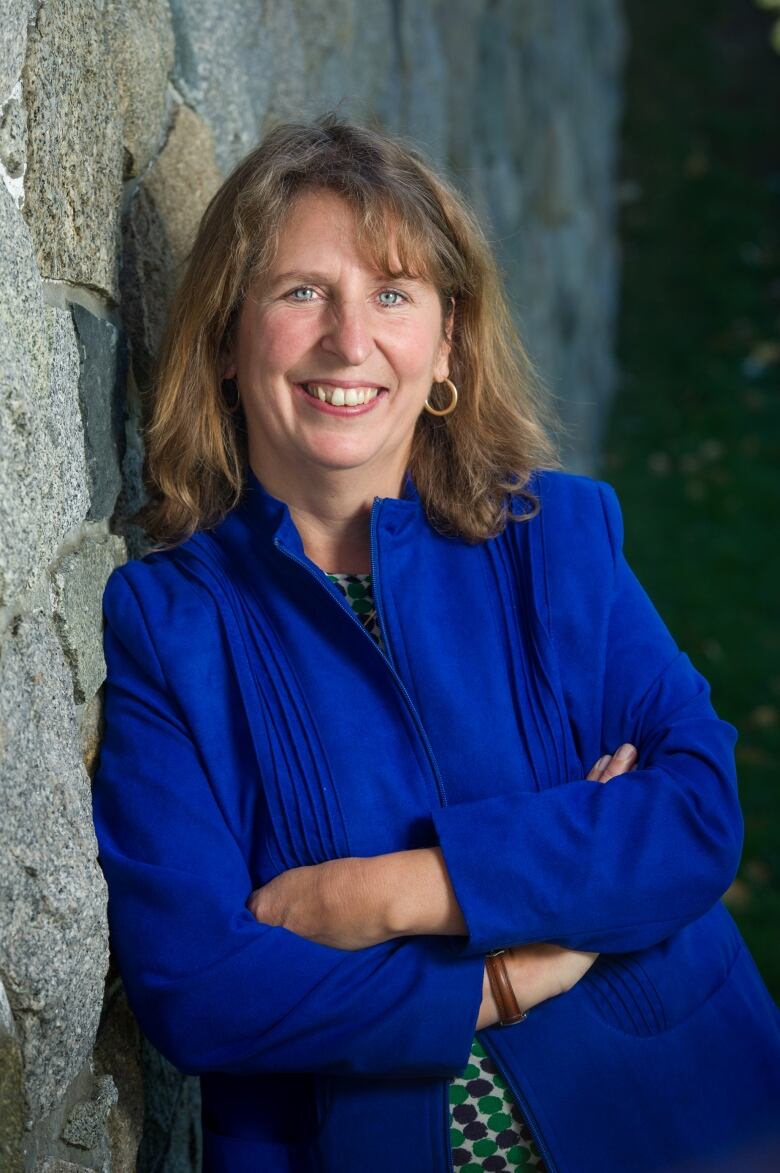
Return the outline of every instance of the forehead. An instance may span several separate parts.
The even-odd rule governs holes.
[[[324,260],[335,252],[355,259],[376,274],[402,276],[425,283],[429,282],[429,260],[426,249],[413,239],[408,230],[399,233],[399,217],[380,205],[364,218],[346,197],[329,190],[317,189],[303,192],[296,196],[279,227],[275,254],[268,267],[267,274],[273,276],[294,268],[303,259],[307,264],[316,264],[318,256]]]

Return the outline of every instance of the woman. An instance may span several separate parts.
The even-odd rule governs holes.
[[[736,873],[744,836],[732,752],[737,731],[712,710],[707,683],[672,639],[623,557],[620,506],[609,484],[562,471],[549,435],[550,416],[511,324],[490,250],[462,199],[404,143],[327,115],[309,124],[279,125],[228,179],[207,208],[168,325],[147,441],[150,502],[142,515],[155,549],[112,573],[105,592],[106,725],[93,799],[101,863],[107,878],[113,946],[131,1005],[145,1034],[180,1070],[201,1076],[205,1170],[422,1171],[535,1168],[557,1173],[761,1167],[780,1151],[774,1113],[780,1090],[780,1016],[721,897]]]

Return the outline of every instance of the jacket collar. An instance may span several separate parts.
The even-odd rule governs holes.
[[[268,544],[280,544],[300,554],[304,553],[301,538],[291,516],[287,503],[271,494],[247,463],[245,469],[245,485],[241,500],[234,511],[237,516],[249,529],[255,538],[265,539]],[[420,522],[426,520],[423,505],[408,469],[404,477],[401,497],[373,498],[372,515],[380,503],[382,525],[395,532],[413,531]]]

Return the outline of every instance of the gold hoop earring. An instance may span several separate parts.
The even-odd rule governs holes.
[[[451,392],[451,401],[448,407],[442,410],[436,409],[429,404],[427,398],[424,405],[424,410],[435,416],[446,416],[456,409],[458,398],[458,392],[453,382],[448,377],[442,381],[447,384]]]
[[[225,400],[224,403],[225,410],[230,414],[237,412],[241,403],[239,390],[236,378],[222,380],[221,385],[224,393],[226,385],[235,389],[236,402],[232,405]]]

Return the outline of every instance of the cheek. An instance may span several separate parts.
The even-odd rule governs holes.
[[[316,326],[312,319],[307,320],[304,314],[299,314],[294,320],[282,314],[275,315],[269,314],[254,323],[246,340],[246,353],[251,354],[253,366],[271,371],[284,371],[311,347],[312,341],[316,336]]]
[[[396,366],[399,372],[411,377],[428,378],[438,356],[438,336],[433,343],[430,330],[413,329],[406,332],[398,331],[393,338],[392,349]]]

